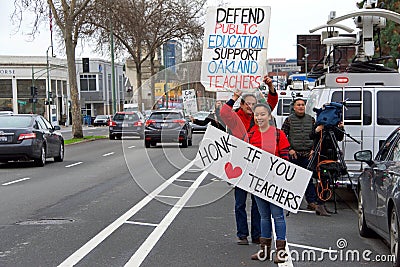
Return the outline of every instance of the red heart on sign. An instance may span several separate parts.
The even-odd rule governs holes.
[[[242,169],[239,167],[237,167],[233,168],[232,164],[229,162],[228,161],[225,165],[225,172],[228,178],[229,179],[233,179],[239,177],[242,173]]]

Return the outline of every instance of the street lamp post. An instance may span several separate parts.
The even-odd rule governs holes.
[[[307,47],[306,47],[301,44],[297,44],[297,46],[299,46],[305,50],[304,58],[305,62],[305,69],[306,77],[308,77],[308,58],[309,54],[307,52]]]
[[[51,46],[50,45],[46,51],[46,59],[47,65],[46,63],[47,73],[47,90],[48,108],[48,119],[51,124],[51,116],[50,111],[51,113],[50,100],[51,90],[50,73],[49,59],[48,52],[49,54],[49,49],[53,47]]]

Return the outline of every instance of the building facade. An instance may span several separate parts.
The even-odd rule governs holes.
[[[54,124],[71,124],[71,107],[70,88],[68,80],[68,72],[66,59],[53,58],[36,56],[31,57],[21,56],[0,56],[0,110],[8,110],[17,113],[31,113],[42,114]],[[87,115],[94,116],[102,114],[111,114],[113,101],[112,92],[111,63],[100,59],[89,60],[77,59],[76,62],[78,87],[82,112],[82,115]],[[119,109],[124,100],[124,77],[122,64],[115,64],[115,100]]]

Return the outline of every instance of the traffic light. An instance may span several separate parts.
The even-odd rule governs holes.
[[[34,86],[32,86],[30,87],[31,91],[31,95],[32,97],[36,97],[38,94],[38,88]]]

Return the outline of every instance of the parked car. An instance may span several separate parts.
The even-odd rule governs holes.
[[[94,120],[93,124],[95,125],[93,126],[103,126],[101,125],[107,126],[109,121],[111,117],[110,115],[97,115]]]
[[[210,112],[204,111],[200,111],[196,113],[191,116],[196,120],[204,121],[210,114]],[[202,125],[196,124],[196,122],[195,120],[192,124],[193,132],[202,132],[206,131],[208,125]]]
[[[33,160],[36,166],[44,166],[46,162],[46,158],[54,157],[54,161],[60,162],[64,160],[64,140],[60,132],[56,132],[61,128],[58,126],[52,126],[45,118],[40,115],[34,114],[12,114],[8,115],[0,115],[0,162]]]
[[[144,118],[141,113],[137,111],[131,112],[117,112],[109,122],[109,139],[113,140],[114,138],[120,139],[124,136],[139,136],[140,140],[144,138]]]
[[[369,237],[374,231],[384,238],[390,245],[390,251],[394,258],[393,266],[400,266],[399,226],[400,204],[400,127],[391,133],[382,145],[375,158],[373,159],[371,150],[364,150],[356,152],[354,155],[355,160],[369,164],[359,177],[358,188],[358,226],[360,235],[364,237]]]
[[[155,147],[157,143],[172,142],[179,142],[183,148],[185,148],[192,145],[192,127],[188,120],[186,120],[183,111],[177,110],[171,109],[173,110],[160,110],[154,111],[146,121],[145,130],[145,147],[149,148],[151,145]]]

